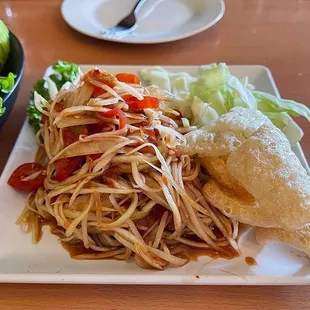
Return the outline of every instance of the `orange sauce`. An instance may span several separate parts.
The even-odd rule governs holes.
[[[252,266],[258,265],[257,264],[256,260],[252,257],[246,257],[245,260],[247,264],[247,265]]]
[[[75,259],[79,259],[78,256],[82,254],[89,254],[100,253],[100,252],[93,250],[89,248],[88,249],[84,247],[84,244],[80,241],[76,242],[61,242],[61,243],[63,247],[69,254],[71,258]]]
[[[83,254],[98,253],[98,252],[91,249],[88,249],[84,247],[83,242],[79,241],[75,242],[60,242],[63,247],[69,254],[71,258],[74,258],[75,256]],[[50,230],[51,233],[59,237],[63,237],[63,236],[60,231],[64,231],[62,227],[58,226],[57,223],[54,219],[50,219],[50,220],[39,217],[39,226],[38,241],[41,240],[43,232],[42,230],[43,226],[49,226]]]
[[[191,261],[197,261],[200,256],[208,256],[214,259],[223,258],[228,259],[232,259],[240,255],[229,245],[220,248],[224,251],[221,252],[211,248],[195,248],[188,246],[184,245],[183,249],[184,249],[181,253],[175,254],[176,256],[187,259]],[[79,259],[78,256],[82,254],[93,254],[98,252],[91,249],[86,249],[81,241],[77,241],[75,242],[61,242],[63,247],[69,254],[71,258]],[[44,219],[39,216],[39,233],[38,242],[42,237],[42,230],[43,226],[49,226],[51,233],[59,237],[63,237],[62,233],[63,229],[57,225],[56,221],[52,219],[50,220]],[[202,242],[200,238],[194,235],[190,235],[185,237],[193,241]],[[248,264],[256,265],[254,258],[247,257],[246,260]],[[164,210],[160,208],[156,208],[156,213],[153,215],[156,219],[158,215],[157,213],[161,214]],[[214,234],[218,237],[222,236],[219,230],[215,227]]]
[[[199,248],[186,247],[185,251],[179,254],[175,255],[178,256],[182,258],[185,258],[191,261],[197,261],[200,256],[207,256],[213,259],[223,258],[228,259],[232,259],[239,256],[239,255],[229,244],[228,246],[222,247],[221,248],[224,252],[220,252],[214,249],[210,248],[205,248],[197,249]]]

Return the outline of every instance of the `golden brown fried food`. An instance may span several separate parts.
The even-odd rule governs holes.
[[[241,195],[246,194],[247,192],[244,188],[238,181],[236,178],[235,178],[228,172],[227,167],[227,156],[209,156],[200,159],[201,164],[216,181],[227,188],[232,190]]]
[[[270,242],[283,242],[288,244],[295,248],[304,252],[310,257],[310,224],[308,223],[299,230],[291,231],[287,231],[282,229],[266,228],[256,228],[256,239],[258,244],[262,246]]]
[[[241,107],[237,107],[222,116],[218,120],[211,122],[208,126],[186,134],[186,145],[182,145],[178,147],[178,151],[183,154],[193,155],[196,154],[200,157],[213,156],[220,156],[227,155],[236,149],[248,138],[263,124],[271,124],[271,121],[259,111],[247,109]]]
[[[267,210],[261,206],[259,204],[250,194],[245,194],[243,195],[237,194],[233,191],[226,188],[214,180],[211,179],[203,188],[203,193],[207,200],[211,204],[218,209],[224,214],[228,217],[243,223],[253,226],[275,227],[279,227],[279,224],[277,220],[277,209],[273,209]]]
[[[241,145],[242,141],[237,137],[231,132],[220,133],[222,132],[211,132],[203,129],[199,129],[189,133],[185,135],[187,143],[186,145],[181,145],[177,147],[178,152],[182,154],[192,156],[196,154],[200,157],[213,156],[223,156],[227,155]]]
[[[227,160],[227,168],[230,174],[237,179],[244,188],[254,197],[261,207],[267,219],[271,216],[277,217],[273,220],[278,224],[272,227],[281,227],[288,230],[298,229],[302,226],[310,221],[310,177],[305,170],[297,157],[293,152],[287,139],[283,133],[273,125],[265,124],[236,150],[230,154]],[[263,223],[256,226],[269,227]]]
[[[310,178],[298,159],[291,149],[290,145],[285,135],[259,112],[236,107],[209,126],[214,131],[210,132],[206,129],[200,129],[201,133],[192,141],[195,132],[187,135],[187,142],[192,148],[191,155],[194,151],[200,156],[209,155],[200,161],[208,171],[219,183],[212,181],[205,185],[204,192],[208,201],[227,215],[241,222],[254,226],[280,228],[292,231],[301,227],[310,221]],[[224,150],[225,156],[217,157],[209,157],[215,154],[219,156],[218,150]],[[252,201],[248,201],[248,192],[252,197]],[[199,144],[195,148],[194,140]],[[233,143],[222,143],[228,141]],[[213,141],[211,137],[216,137]],[[228,136],[232,138],[227,140]]]
[[[208,128],[209,131],[222,132],[222,133],[227,132],[231,132],[235,134],[239,139],[242,138],[246,139],[252,136],[254,132],[264,124],[273,124],[264,114],[257,110],[248,109],[241,107],[235,107],[215,121],[216,122],[211,122]]]

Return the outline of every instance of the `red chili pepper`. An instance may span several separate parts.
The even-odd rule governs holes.
[[[65,180],[69,177],[81,166],[82,162],[82,158],[81,156],[77,156],[77,157],[64,158],[60,159],[55,162],[56,171],[55,175],[55,179],[60,182]]]
[[[136,84],[141,84],[141,82],[140,80],[136,75],[128,73],[120,73],[115,76],[118,80],[118,81],[127,83]]]
[[[118,117],[119,119],[119,129],[121,129],[125,127],[126,125],[126,118],[122,110],[116,108],[114,109],[109,110],[111,111],[103,112],[99,112],[100,115],[104,117],[109,118]]]
[[[133,111],[142,110],[147,108],[151,108],[154,109],[159,108],[159,102],[158,98],[154,97],[146,96],[141,100],[140,100],[135,97],[131,95],[124,95],[123,98],[128,105],[130,109],[135,110]]]
[[[8,184],[18,190],[23,191],[30,192],[35,190],[39,188],[43,183],[45,177],[43,174],[44,169],[43,166],[38,163],[32,162],[34,163],[26,163],[18,167],[12,174],[8,181]],[[37,172],[41,172],[41,173],[37,175],[34,179],[23,181],[23,179]]]

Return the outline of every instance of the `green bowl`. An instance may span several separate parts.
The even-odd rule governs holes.
[[[8,118],[15,103],[19,90],[24,68],[24,53],[23,48],[20,42],[16,36],[10,31],[10,51],[9,56],[4,68],[1,72],[1,75],[6,75],[10,72],[14,73],[16,76],[14,88],[8,93],[3,96],[3,105],[6,109],[5,113],[0,117],[0,129]]]

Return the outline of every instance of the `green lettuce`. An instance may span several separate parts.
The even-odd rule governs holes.
[[[42,115],[37,109],[34,104],[34,93],[36,92],[40,95],[47,100],[51,100],[51,91],[49,88],[49,84],[46,79],[52,80],[56,86],[58,92],[66,82],[74,82],[78,77],[80,73],[79,65],[71,63],[64,61],[59,60],[54,63],[52,67],[53,71],[49,76],[45,78],[39,79],[33,87],[31,92],[30,103],[27,109],[28,120],[30,124],[36,132],[40,129],[40,123]]]
[[[0,116],[1,116],[5,113],[6,109],[7,108],[3,107],[3,100],[0,96]]]
[[[0,92],[6,94],[10,92],[13,88],[15,84],[15,80],[16,76],[12,73],[10,73],[6,76],[0,76]],[[4,107],[3,106],[3,100],[0,96],[0,118],[5,112],[6,108]]]
[[[216,64],[212,64],[200,67],[197,74],[193,76],[183,73],[170,73],[160,67],[143,69],[140,73],[144,82],[149,85],[154,84],[172,93],[175,98],[170,104],[172,108],[179,110],[184,116],[190,119],[198,126],[202,126],[209,122],[226,113],[231,109],[237,106],[259,110],[271,119],[273,123],[284,132],[293,147],[302,138],[303,134],[302,130],[290,116],[302,116],[310,121],[310,112],[309,108],[302,104],[291,100],[280,99],[272,95],[262,92],[254,90],[253,86],[249,84],[247,78],[239,79],[231,74],[226,64],[222,63]],[[183,79],[183,83],[175,84],[176,76]]]
[[[0,70],[1,72],[6,63],[9,56],[10,50],[10,34],[9,30],[2,20],[0,20]]]
[[[0,77],[0,89],[2,93],[9,93],[13,88],[15,84],[15,81],[16,75],[12,74],[14,73],[9,73],[7,77]]]
[[[257,101],[258,107],[259,110],[263,112],[272,112],[277,113],[286,112],[293,116],[301,116],[305,117],[309,122],[310,120],[310,111],[308,107],[300,103],[291,100],[281,99],[269,94],[257,91],[254,91],[253,93]]]
[[[303,132],[299,126],[297,124],[287,113],[283,112],[263,112],[273,123],[276,126],[285,134],[289,141],[292,146],[294,146],[297,142],[301,140],[303,136]]]

